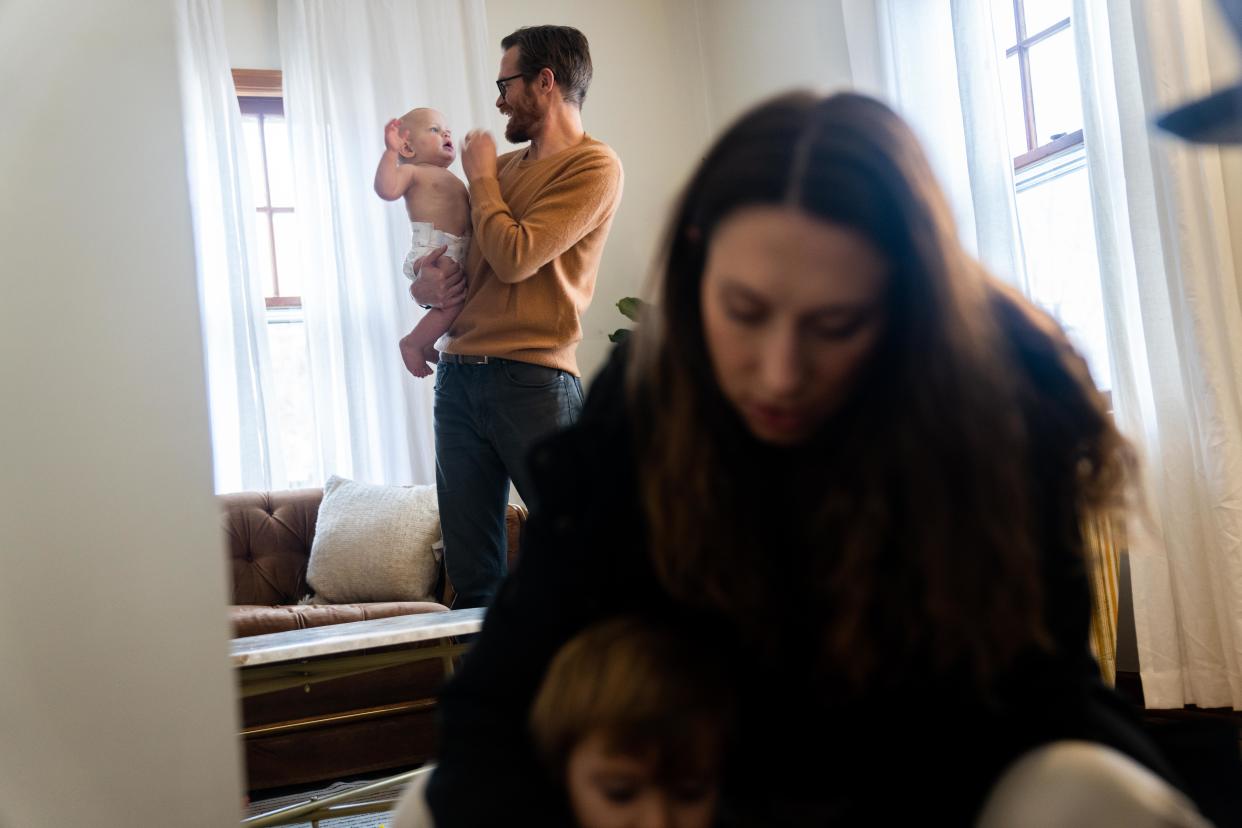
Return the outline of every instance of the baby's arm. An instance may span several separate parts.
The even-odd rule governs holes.
[[[410,164],[401,164],[399,151],[409,130],[403,130],[398,120],[392,119],[385,128],[385,140],[386,148],[379,162],[375,176],[374,187],[377,195],[386,200],[392,201],[404,196],[414,179],[414,166]]]

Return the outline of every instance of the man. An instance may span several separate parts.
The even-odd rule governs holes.
[[[438,493],[448,575],[457,592],[454,608],[488,606],[507,571],[504,514],[511,479],[528,505],[534,505],[525,459],[530,446],[540,437],[577,419],[583,400],[575,349],[582,336],[580,318],[592,298],[601,255],[622,192],[623,170],[613,150],[584,133],[580,112],[593,72],[585,35],[570,27],[542,26],[519,29],[503,39],[496,106],[507,118],[506,139],[530,145],[497,158],[492,135],[475,129],[465,137],[462,160],[470,191],[473,239],[466,263],[467,282],[454,264],[437,250],[416,264],[420,272],[410,291],[416,302],[431,308],[465,303],[447,336],[437,369],[434,406]]]

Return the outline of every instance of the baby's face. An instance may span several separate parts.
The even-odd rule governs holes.
[[[401,122],[410,132],[405,138],[406,145],[413,154],[409,158],[416,163],[425,163],[447,168],[456,158],[456,147],[453,141],[451,131],[443,114],[435,110],[427,109],[420,109],[404,117]]]
[[[573,811],[580,828],[709,828],[714,819],[718,794],[718,781],[714,773],[669,782],[658,778],[655,755],[635,756],[614,752],[604,734],[596,732],[582,740],[569,755],[566,771],[566,782]],[[709,755],[704,757],[704,767],[711,767]]]

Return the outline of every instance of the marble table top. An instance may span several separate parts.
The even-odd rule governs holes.
[[[415,642],[476,633],[481,629],[485,608],[469,609],[401,616],[332,625],[232,639],[230,653],[234,667],[247,667]]]

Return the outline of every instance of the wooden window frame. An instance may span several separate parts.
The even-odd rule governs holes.
[[[283,78],[280,70],[232,69],[232,75],[241,111],[246,114],[271,115],[283,115]],[[300,308],[302,304],[300,296],[288,296],[280,295],[279,271],[276,256],[275,232],[273,215],[277,213],[293,213],[294,207],[276,207],[272,205],[265,144],[266,138],[260,119],[260,140],[263,151],[264,188],[266,195],[266,204],[255,209],[265,215],[269,225],[270,255],[275,295],[265,297],[266,308]]]
[[[233,69],[232,73],[236,94],[240,97],[252,97],[283,98],[283,78],[281,70],[247,69]]]
[[[1027,151],[1014,158],[1014,170],[1018,171],[1083,143],[1083,133],[1081,129],[1057,137],[1042,146],[1038,144],[1029,54],[1031,47],[1052,36],[1070,28],[1072,19],[1067,17],[1036,33],[1027,35],[1024,0],[1012,0],[1016,43],[1005,50],[1006,57],[1016,57],[1018,62],[1025,130],[1025,140]]]
[[[1074,148],[1083,143],[1083,131],[1079,129],[1071,133],[1064,134],[1052,141],[1020,155],[1014,159],[1014,167],[1016,172],[1053,156]]]

